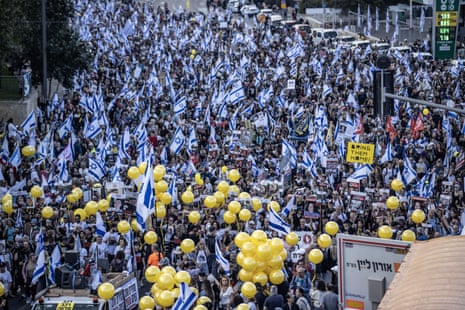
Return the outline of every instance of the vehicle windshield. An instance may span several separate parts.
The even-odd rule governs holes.
[[[328,39],[332,38],[336,38],[338,34],[337,33],[336,31],[327,31],[329,32],[324,32],[324,38]]]
[[[63,309],[59,303],[49,304],[44,304],[46,303],[42,304],[36,304],[33,308],[33,310],[50,310]],[[100,304],[96,303],[97,304],[73,304],[73,307],[69,309],[72,310],[94,310],[99,309]]]

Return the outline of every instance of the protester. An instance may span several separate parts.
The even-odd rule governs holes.
[[[283,297],[291,289],[302,290],[306,296],[312,284],[324,298],[324,281],[335,283],[332,271],[337,258],[335,245],[325,252],[324,266],[312,266],[305,259],[307,250],[317,246],[314,242],[328,220],[337,221],[340,232],[374,237],[382,224],[392,225],[397,240],[405,229],[413,229],[419,240],[461,234],[465,224],[464,207],[465,121],[463,115],[401,101],[392,101],[390,116],[382,117],[375,109],[373,86],[379,53],[370,49],[353,49],[323,41],[316,46],[310,36],[303,37],[291,27],[272,27],[252,19],[246,20],[218,7],[204,14],[139,3],[108,1],[79,1],[74,21],[80,35],[95,55],[91,68],[75,75],[73,87],[53,96],[49,103],[33,111],[25,121],[9,119],[2,129],[0,196],[9,193],[13,196],[11,213],[3,206],[1,236],[9,253],[13,281],[12,292],[30,294],[30,277],[23,277],[22,269],[31,270],[30,255],[42,251],[41,240],[49,256],[57,244],[63,251],[79,249],[82,267],[92,260],[107,259],[112,269],[119,270],[135,266],[142,278],[145,266],[173,265],[177,270],[188,270],[193,276],[212,275],[219,283],[219,295],[214,301],[221,309],[230,308],[234,284],[238,284],[237,246],[233,240],[238,231],[252,232],[260,228],[270,237],[284,237],[270,223],[269,202],[276,201],[280,207],[279,214],[295,232],[310,236],[311,241],[288,248],[285,285],[279,287]],[[465,75],[462,62],[428,60],[395,50],[387,53],[392,65],[394,93],[447,106],[464,107]],[[147,222],[139,221],[138,192],[143,189],[144,172],[162,164],[171,201],[162,208],[158,204]],[[347,162],[347,142],[368,143],[375,147],[373,164]],[[223,217],[231,200],[241,201],[241,208],[250,209],[251,219],[228,225]],[[222,180],[233,186],[218,208],[207,209],[202,205],[205,196],[214,194]],[[279,302],[273,285],[268,302],[264,301],[267,284],[256,297],[257,309],[283,307],[284,301]],[[109,210],[96,214],[78,213],[90,201],[107,201]],[[117,223],[130,219],[139,225],[132,233],[118,233]],[[411,215],[414,209],[422,209],[428,216],[423,226],[412,221]],[[185,238],[193,239],[197,247],[191,254],[182,253],[180,243]],[[143,231],[156,231],[159,240],[152,247],[143,241]],[[393,194],[400,199],[400,208],[388,210],[384,201]],[[429,41],[412,43],[414,51],[429,51]],[[263,207],[255,211],[250,200],[240,193],[261,199]],[[402,179],[403,189],[395,192],[389,187],[393,179]],[[181,194],[192,189],[195,201],[184,203]],[[44,206],[53,207],[53,215],[46,220],[40,213]],[[200,219],[195,224],[187,218],[192,210],[199,211]],[[34,185],[42,187],[42,194],[32,199],[30,193]],[[35,154],[27,157],[22,150],[27,145],[35,146]],[[80,189],[84,196],[75,202],[71,195],[75,189]],[[231,181],[229,172],[238,168],[239,180]],[[140,174],[132,179],[127,172],[136,166]],[[209,295],[208,283],[204,280],[199,288]],[[319,296],[318,304],[313,307],[324,307]],[[118,266],[124,258],[129,264]],[[218,252],[225,258],[220,264]]]

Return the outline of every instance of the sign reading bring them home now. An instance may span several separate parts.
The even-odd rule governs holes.
[[[348,145],[347,150],[346,161],[348,162],[359,163],[372,164],[374,160],[374,152],[375,146],[372,144],[357,143],[353,142],[349,142]]]

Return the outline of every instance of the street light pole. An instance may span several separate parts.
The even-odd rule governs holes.
[[[46,0],[41,0],[41,10],[42,32],[42,93],[43,103],[47,105],[47,97],[48,99],[47,92],[47,31],[46,26],[47,28],[46,15]]]

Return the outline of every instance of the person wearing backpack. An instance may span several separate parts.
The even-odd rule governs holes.
[[[303,288],[299,287],[297,288],[296,289],[296,296],[297,300],[296,301],[296,305],[298,306],[299,310],[312,310],[311,306],[309,302],[306,297],[305,297]]]

